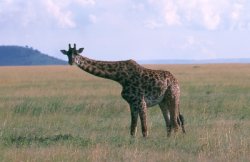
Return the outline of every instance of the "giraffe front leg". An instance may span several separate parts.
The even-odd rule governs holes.
[[[131,136],[135,136],[136,135],[137,127],[138,113],[138,109],[135,108],[131,106],[130,108],[131,112],[131,123],[130,132]]]
[[[139,114],[141,122],[141,126],[142,132],[143,137],[147,137],[148,136],[147,125],[147,108],[146,103],[143,99],[139,105],[138,110],[139,108]]]

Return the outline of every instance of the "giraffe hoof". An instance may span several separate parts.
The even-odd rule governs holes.
[[[143,136],[145,139],[148,135],[148,132],[143,132]]]

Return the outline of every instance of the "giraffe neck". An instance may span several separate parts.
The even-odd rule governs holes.
[[[99,61],[93,60],[83,56],[79,55],[77,55],[74,60],[76,65],[83,70],[93,75],[104,78],[113,80],[119,82],[119,70],[117,70],[121,68],[122,61]]]

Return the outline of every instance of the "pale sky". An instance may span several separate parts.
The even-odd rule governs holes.
[[[60,49],[68,49],[68,43],[77,43],[77,48],[84,47],[83,55],[94,59],[105,60],[115,60],[134,59],[138,60],[159,59],[203,59],[226,58],[250,58],[250,0],[0,0],[0,45],[18,45],[23,46],[27,45],[52,56],[66,60],[66,57],[60,53]]]

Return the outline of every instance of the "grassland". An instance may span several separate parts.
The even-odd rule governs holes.
[[[139,129],[137,136],[133,139],[129,135],[130,115],[128,105],[120,96],[121,87],[117,83],[92,76],[75,67],[66,66],[46,67],[0,67],[0,161],[7,162],[12,161],[16,162],[23,161],[80,161],[133,161],[138,162],[155,161],[170,161],[174,162],[181,161],[219,161],[250,161],[250,64],[225,64],[221,65],[154,65],[146,66],[155,69],[162,69],[171,71],[179,79],[181,86],[181,111],[186,120],[187,135],[178,134],[168,139],[162,115],[158,106],[148,109],[149,124],[149,135],[148,139],[143,139]]]

